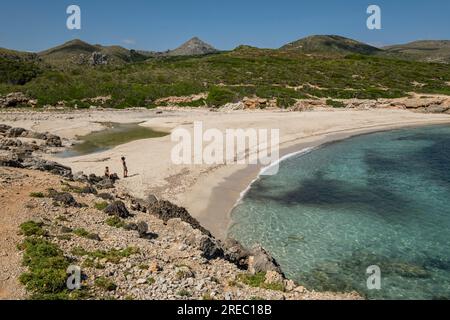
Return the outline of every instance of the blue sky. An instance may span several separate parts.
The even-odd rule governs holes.
[[[0,47],[31,51],[40,51],[78,37],[90,43],[99,43],[107,45],[116,44],[131,48],[150,50],[164,50],[176,47],[193,36],[197,36],[220,49],[232,49],[241,44],[245,44],[268,48],[274,48],[308,35],[317,34],[338,34],[379,46],[422,39],[450,39],[450,0],[432,0],[422,1],[408,0],[270,0],[130,0],[126,1],[112,0],[16,0],[12,1],[0,0]],[[82,12],[82,30],[71,31],[66,28],[66,7],[71,4],[80,5]],[[366,27],[366,9],[371,4],[378,4],[382,10],[382,30],[369,31]]]

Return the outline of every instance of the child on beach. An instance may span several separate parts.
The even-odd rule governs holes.
[[[126,163],[126,159],[127,158],[123,157],[120,159],[122,160],[123,170],[124,178],[127,178],[128,176],[128,171]]]
[[[104,173],[105,177],[109,178],[110,176],[110,174],[109,167],[105,167],[105,175]]]

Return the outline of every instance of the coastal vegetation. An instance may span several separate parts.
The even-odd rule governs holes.
[[[208,99],[196,101],[196,105],[220,106],[229,102],[234,102],[246,96],[255,96],[269,99],[276,98],[280,107],[288,107],[294,104],[296,100],[309,98],[346,99],[355,98],[364,99],[393,98],[407,96],[410,91],[426,94],[450,94],[450,68],[448,64],[413,61],[387,56],[355,54],[312,55],[292,50],[279,50],[239,47],[232,51],[200,56],[175,56],[151,57],[147,60],[116,65],[104,65],[92,67],[79,66],[75,64],[63,69],[53,65],[0,58],[0,95],[16,91],[24,92],[29,97],[37,100],[37,106],[54,105],[63,100],[68,107],[86,108],[91,105],[86,99],[101,96],[110,96],[103,106],[115,108],[142,107],[151,108],[156,106],[158,99],[171,96],[185,96],[208,92]]]

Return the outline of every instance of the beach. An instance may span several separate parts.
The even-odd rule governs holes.
[[[214,128],[224,132],[227,129],[280,129],[280,157],[335,141],[362,134],[405,127],[450,123],[450,115],[415,113],[403,110],[340,110],[324,108],[308,112],[291,112],[276,110],[213,112],[206,109],[185,109],[165,110],[161,113],[154,110],[100,110],[61,112],[16,112],[12,111],[0,113],[0,122],[17,127],[21,127],[41,132],[47,131],[62,137],[67,145],[74,142],[78,136],[103,129],[102,122],[135,123],[160,131],[171,132],[176,129],[183,128],[192,132],[195,121],[200,121],[205,129]],[[163,137],[133,141],[102,152],[68,158],[63,158],[56,155],[46,155],[46,159],[56,161],[72,168],[74,172],[94,173],[101,176],[106,166],[121,176],[122,170],[121,157],[126,155],[130,178],[119,180],[117,185],[120,190],[136,197],[144,197],[152,193],[159,198],[168,200],[187,209],[207,229],[217,238],[224,239],[231,220],[230,213],[236,203],[262,169],[262,165],[176,165],[171,160],[171,151],[176,143],[171,141],[171,135]]]

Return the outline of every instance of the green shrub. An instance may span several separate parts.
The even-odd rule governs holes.
[[[331,99],[328,99],[326,102],[327,105],[332,107],[335,108],[345,108],[345,104],[344,103],[340,101],[336,101]]]
[[[104,290],[105,291],[114,291],[117,289],[117,285],[112,281],[108,279],[105,277],[97,277],[94,282],[97,287]]]
[[[236,100],[237,96],[233,91],[223,88],[219,87],[212,87],[210,90],[206,101],[209,106],[214,107],[219,107],[231,102],[233,102]]]
[[[177,292],[177,294],[178,296],[183,297],[191,297],[192,295],[193,294],[185,289],[183,289]]]
[[[253,275],[251,274],[241,274],[238,276],[238,280],[247,285],[252,287],[256,287],[277,291],[283,291],[285,290],[284,285],[283,283],[276,283],[266,284],[265,281],[266,273],[261,272]]]
[[[107,224],[107,225],[112,227],[119,228],[124,228],[126,225],[126,223],[120,218],[116,216],[114,216],[109,218],[104,222]]]
[[[21,275],[19,279],[25,286],[27,290],[37,297],[42,297],[58,299],[65,299],[69,298],[66,286],[67,275],[66,271],[70,263],[58,246],[43,239],[29,237],[19,246],[24,250],[23,257],[23,264],[28,267],[29,271]]]
[[[94,204],[94,206],[97,210],[102,211],[109,205],[108,202],[104,201],[102,202],[98,202]]]
[[[32,236],[43,236],[47,235],[47,231],[42,228],[43,227],[43,223],[39,222],[30,221],[23,223],[20,225],[21,233],[27,237]]]
[[[88,232],[88,231],[83,228],[80,228],[73,230],[73,233],[78,236],[81,237],[92,240],[99,240],[99,236],[97,234]]]
[[[46,196],[41,192],[31,192],[30,195],[30,197],[37,198],[43,198]]]

